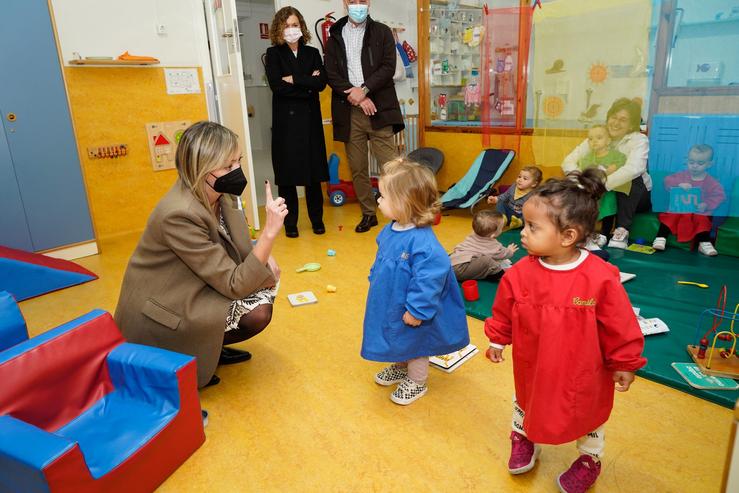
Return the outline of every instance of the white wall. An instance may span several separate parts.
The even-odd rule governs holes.
[[[370,6],[370,17],[391,26],[402,24],[407,30],[399,35],[400,41],[407,40],[418,52],[418,46],[416,4],[416,0],[372,0]],[[285,6],[292,6],[298,9],[304,17],[313,37],[310,44],[321,49],[315,33],[314,24],[327,13],[334,11],[334,17],[338,19],[346,15],[342,0],[275,0],[275,11]],[[397,98],[406,100],[406,108],[407,114],[418,114],[418,69],[417,64],[412,64],[414,71],[415,79],[407,79],[396,83]],[[415,100],[413,106],[407,103],[409,99]]]
[[[272,0],[237,0],[236,4],[238,15],[240,32],[244,34],[241,38],[241,50],[247,103],[253,111],[253,116],[249,118],[250,132],[253,150],[264,150],[270,146],[271,132],[272,93],[267,84],[261,57],[271,45],[270,39],[260,39],[259,23],[265,23],[271,26],[275,11]]]
[[[107,56],[116,57],[126,51],[134,55],[143,55],[157,57],[163,66],[204,66],[204,60],[209,66],[202,0],[51,0],[62,54],[65,64],[73,57],[73,51],[83,56]],[[164,25],[167,34],[157,34],[157,25]]]

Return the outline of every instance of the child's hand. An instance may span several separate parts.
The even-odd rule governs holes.
[[[609,175],[615,172],[618,168],[616,165],[611,165],[607,167],[606,172]]]
[[[622,371],[614,371],[613,374],[613,379],[617,385],[615,389],[620,392],[624,392],[628,390],[631,384],[634,380],[635,376],[634,372]]]
[[[495,348],[491,346],[486,351],[485,355],[490,361],[494,363],[498,363],[504,361],[503,354],[503,349]]]
[[[423,322],[413,316],[407,311],[403,315],[402,319],[405,324],[411,326],[416,327],[418,326]]]
[[[680,183],[678,186],[682,189],[686,191],[688,191],[693,186],[689,183]]]
[[[514,254],[520,248],[515,243],[511,243],[506,247],[508,251],[512,254]]]
[[[489,196],[487,199],[487,203],[490,204],[497,204],[498,200],[498,197],[496,196]]]

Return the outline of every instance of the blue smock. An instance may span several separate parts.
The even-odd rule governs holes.
[[[393,230],[392,223],[383,228],[377,237],[378,251],[369,276],[370,285],[367,298],[361,356],[369,360],[387,362],[400,362],[419,357],[447,354],[465,347],[469,342],[469,334],[463,300],[447,254],[435,236],[430,226],[403,230]],[[419,327],[408,326],[401,319],[406,310],[416,318],[423,321]]]

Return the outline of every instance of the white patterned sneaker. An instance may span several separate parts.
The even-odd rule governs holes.
[[[412,380],[406,376],[399,384],[395,391],[391,394],[390,398],[394,403],[402,405],[407,405],[422,397],[427,391],[427,384],[419,384]]]
[[[718,252],[713,245],[709,242],[700,242],[698,246],[698,251],[702,254],[708,256],[717,256]]]
[[[629,231],[622,227],[619,227],[615,229],[610,241],[607,246],[611,248],[626,249],[628,246]]]
[[[604,246],[608,243],[608,239],[605,235],[601,234],[596,234],[595,237],[594,242],[601,248],[606,247]]]
[[[375,376],[375,382],[380,385],[387,386],[399,383],[408,375],[407,367],[396,365],[398,364],[393,364],[378,372]]]

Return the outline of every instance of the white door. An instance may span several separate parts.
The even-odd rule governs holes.
[[[243,153],[242,168],[248,180],[248,185],[241,197],[249,224],[256,229],[260,228],[256,196],[256,185],[254,177],[252,154],[247,117],[246,102],[237,16],[235,0],[204,0],[206,19],[210,44],[210,51],[220,123],[238,134],[241,149]]]

